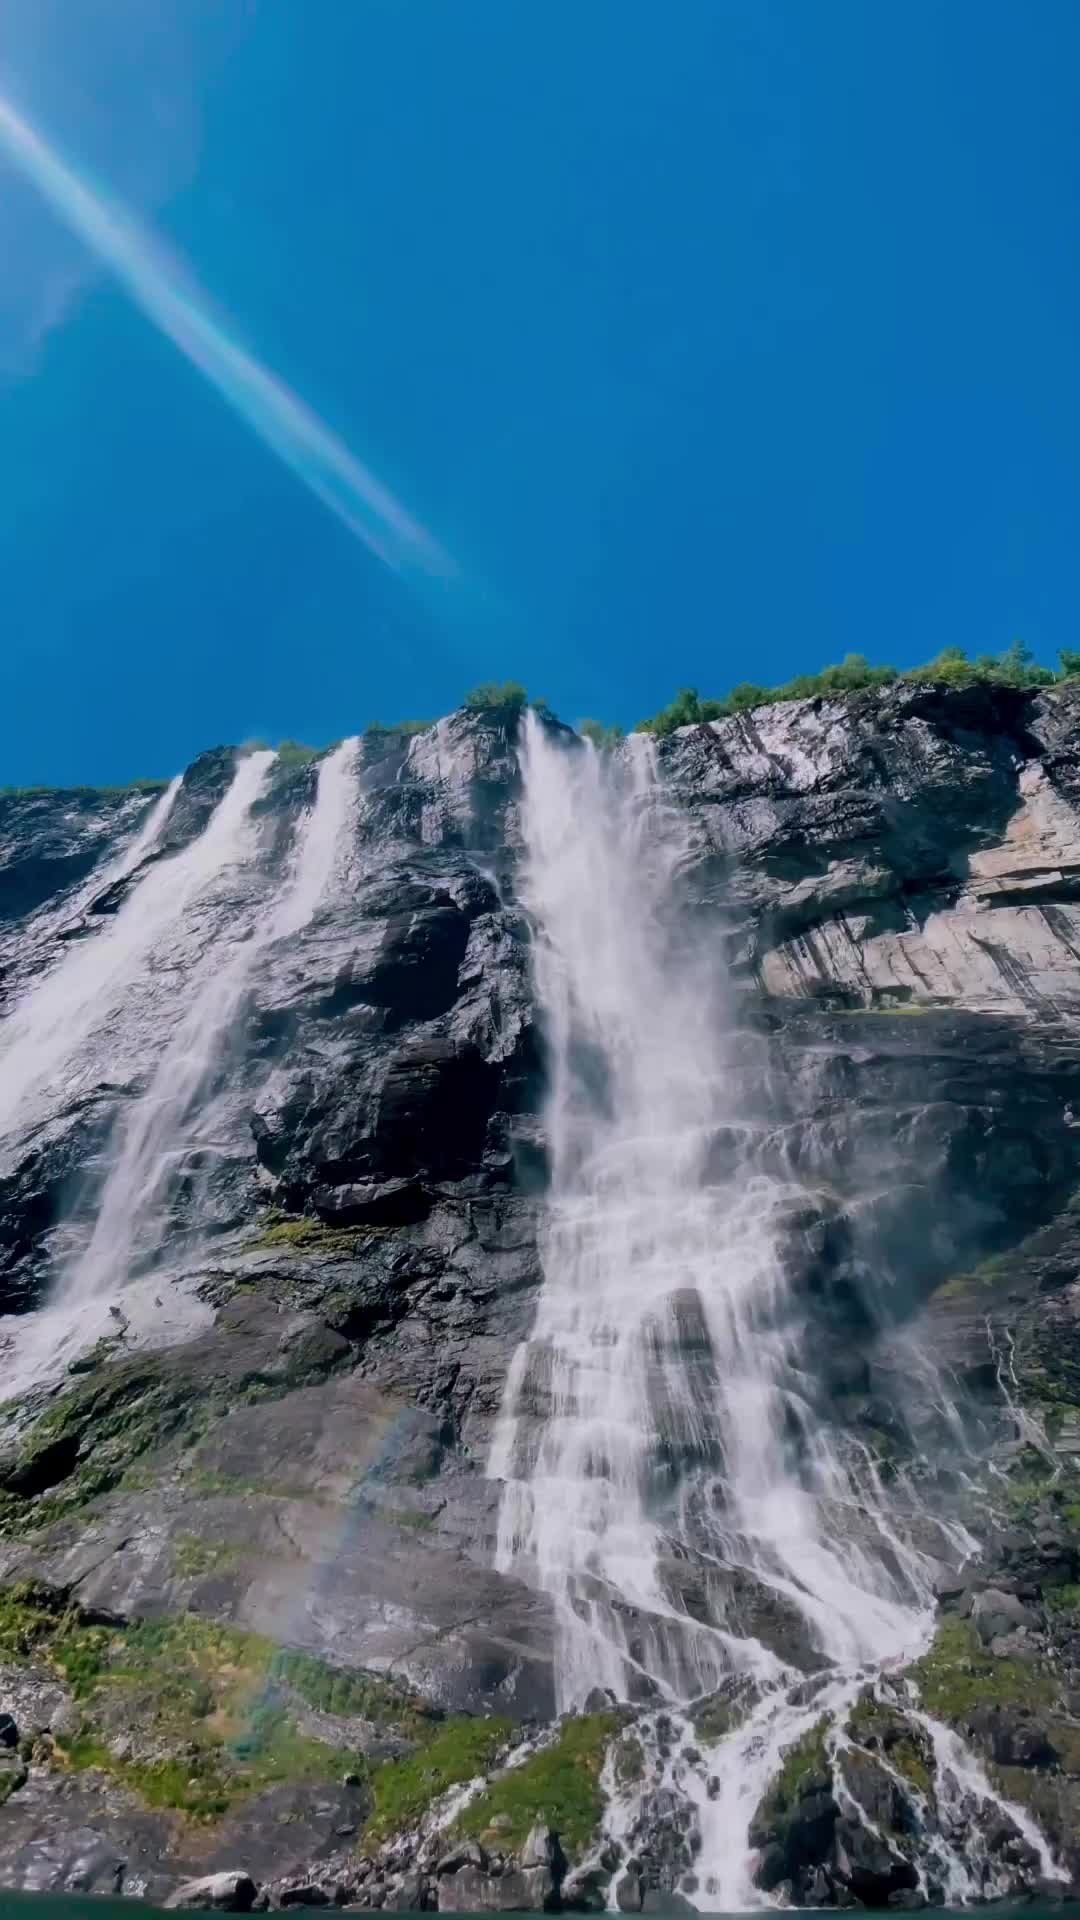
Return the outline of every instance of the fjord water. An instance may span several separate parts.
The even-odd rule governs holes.
[[[701,1836],[694,1901],[707,1911],[759,1905],[751,1877],[748,1825],[786,1746],[828,1713],[837,1737],[861,1684],[915,1657],[931,1636],[933,1562],[886,1499],[868,1455],[829,1430],[806,1370],[800,1315],[781,1255],[784,1223],[800,1200],[798,1184],[775,1167],[766,1099],[750,1100],[715,934],[689,914],[682,883],[695,849],[657,780],[651,741],[638,735],[615,755],[568,747],[530,714],[523,741],[524,900],[533,920],[535,980],[551,1059],[546,1121],[552,1185],[541,1247],[544,1282],[534,1325],[511,1365],[488,1471],[503,1482],[497,1563],[544,1588],[555,1606],[560,1707],[581,1708],[597,1685],[674,1713],[726,1683],[756,1702],[741,1726],[696,1761],[658,1742],[655,1778],[695,1805]],[[816,1687],[737,1621],[748,1594],[772,1599],[801,1623],[822,1670]],[[946,1729],[927,1726],[954,1776],[988,1797],[986,1778]],[[948,1896],[962,1899],[981,1890],[967,1862],[943,1862]],[[611,1830],[625,1836],[635,1811],[616,1791]],[[1029,1820],[1011,1810],[1051,1875],[1054,1864]]]

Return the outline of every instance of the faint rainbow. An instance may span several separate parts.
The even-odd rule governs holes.
[[[323,421],[272,372],[236,343],[149,234],[113,200],[87,184],[11,104],[0,95],[0,147],[59,216],[122,284],[136,304],[196,367],[265,444],[356,535],[391,568],[447,577],[454,573],[453,563],[429,534]]]

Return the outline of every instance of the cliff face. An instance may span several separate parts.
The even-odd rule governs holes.
[[[180,1024],[185,983],[209,979],[217,953],[241,954],[260,900],[288,874],[290,835],[314,794],[317,769],[274,766],[251,810],[251,846],[215,873],[191,872],[188,910],[144,954],[103,944],[149,876],[178,873],[229,790],[237,761],[223,749],[191,768],[141,851],[153,797],[0,796],[0,988],[21,1088],[0,1134],[0,1281],[12,1390],[0,1474],[0,1702],[37,1741],[11,1770],[0,1841],[0,1876],[10,1884],[165,1892],[187,1874],[218,1868],[345,1886],[368,1904],[601,1902],[618,1857],[585,1871],[604,1741],[632,1739],[621,1702],[583,1718],[591,1817],[549,1780],[534,1795],[576,1865],[496,1816],[444,1871],[421,1826],[428,1802],[553,1721],[552,1616],[545,1594],[493,1568],[499,1488],[484,1472],[511,1355],[530,1329],[541,1278],[536,1240],[545,1184],[544,1061],[520,891],[520,780],[513,726],[497,714],[457,713],[418,737],[363,748],[356,810],[333,886],[293,938],[261,944],[244,978],[197,1117],[182,1129],[154,1228],[74,1327],[48,1318],[102,1199],[114,1139]],[[1080,1126],[1073,1123],[1080,1016],[1080,706],[1073,693],[894,687],[834,702],[814,699],[684,730],[657,744],[661,780],[690,823],[695,858],[685,884],[735,998],[733,1073],[770,1112],[807,1199],[782,1254],[806,1313],[807,1365],[826,1416],[980,1535],[986,1577],[942,1575],[950,1632],[1002,1591],[1031,1618],[992,1637],[982,1729],[940,1690],[942,1717],[966,1728],[1080,1874],[1071,1821],[1080,1801],[1079,1652],[1080,1499],[1070,1480],[1080,1428]],[[774,1807],[758,1839],[796,1899],[882,1901],[913,1883],[890,1867],[838,1865],[890,1822],[864,1798],[863,1841],[835,1836],[841,1788],[818,1853]],[[20,1030],[31,987],[59,978],[71,950],[106,955],[95,1006],[52,1072],[46,1037]],[[640,1834],[626,1902],[679,1898],[694,1852],[654,1806]],[[789,1623],[746,1595],[748,1627],[794,1665],[813,1668]],[[916,1354],[944,1362],[969,1439],[961,1461]],[[150,1667],[199,1670],[205,1702],[156,1697]],[[111,1675],[129,1662],[146,1728],[121,1726]],[[276,1730],[252,1760],[237,1732],[267,1710]],[[991,1519],[980,1475],[988,1460],[1004,1493]],[[205,1762],[206,1720],[227,1728],[226,1746]],[[1017,1886],[1038,1875],[1017,1855]],[[157,1621],[153,1660],[138,1650]]]

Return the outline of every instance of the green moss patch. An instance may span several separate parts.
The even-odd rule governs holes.
[[[1052,1615],[1066,1616],[1072,1614],[1080,1615],[1080,1584],[1068,1583],[1055,1587],[1045,1589],[1043,1593],[1043,1604]]]
[[[434,1526],[436,1515],[419,1509],[383,1508],[383,1517],[399,1527],[416,1532],[427,1532]]]
[[[828,1716],[824,1715],[783,1751],[780,1768],[755,1811],[750,1828],[750,1843],[756,1847],[784,1832],[796,1812],[801,1794],[813,1778],[831,1781],[832,1767],[826,1741],[829,1724]]]
[[[180,1533],[172,1541],[173,1560],[177,1572],[186,1577],[199,1578],[235,1565],[242,1557],[241,1549],[231,1542],[209,1541],[189,1533]]]
[[[343,1719],[362,1718],[378,1728],[392,1729],[406,1737],[420,1741],[431,1740],[434,1728],[442,1722],[440,1711],[406,1689],[375,1675],[354,1669],[339,1668],[309,1654],[284,1650],[278,1652],[273,1663],[274,1676],[315,1710]]]
[[[356,1670],[338,1670],[313,1657],[280,1649],[264,1637],[190,1615],[119,1625],[96,1623],[54,1591],[31,1582],[0,1591],[0,1658],[42,1660],[66,1683],[81,1710],[77,1727],[58,1748],[61,1762],[73,1770],[98,1767],[137,1793],[148,1804],[211,1820],[245,1797],[284,1781],[336,1781],[345,1770],[367,1779],[368,1763],[343,1740],[310,1737],[297,1724],[293,1694],[333,1718],[361,1717],[406,1739],[437,1741],[440,1735],[431,1711],[407,1690]]]
[[[503,1772],[463,1812],[454,1829],[464,1835],[483,1835],[497,1820],[500,1843],[509,1847],[521,1846],[535,1822],[542,1821],[558,1833],[565,1851],[572,1859],[587,1847],[600,1823],[606,1800],[599,1782],[608,1747],[622,1725],[616,1713],[570,1716],[563,1721],[557,1741],[532,1754],[524,1763]]]
[[[315,1254],[335,1254],[339,1257],[351,1257],[361,1251],[364,1245],[384,1229],[374,1227],[334,1226],[309,1216],[293,1217],[282,1215],[271,1215],[261,1231],[248,1245],[250,1250],[285,1248],[298,1253]]]
[[[947,1721],[962,1721],[978,1707],[989,1705],[1045,1706],[1053,1702],[1057,1689],[1052,1672],[1041,1661],[995,1656],[983,1647],[969,1622],[955,1618],[943,1619],[927,1652],[907,1670],[907,1676],[914,1681],[927,1712]]]
[[[847,1726],[849,1737],[860,1746],[880,1752],[891,1767],[922,1794],[927,1797],[933,1792],[932,1755],[920,1734],[903,1716],[869,1693],[863,1693],[850,1710]]]
[[[378,1844],[417,1824],[434,1801],[447,1790],[486,1773],[510,1735],[511,1723],[505,1718],[478,1719],[461,1716],[446,1721],[420,1751],[383,1764],[371,1776],[374,1807],[364,1836],[367,1844]]]
[[[979,1294],[983,1289],[993,1287],[1009,1277],[1016,1264],[1017,1255],[1004,1253],[991,1256],[971,1269],[948,1277],[935,1290],[934,1298],[939,1299],[958,1299]]]
[[[24,1435],[15,1455],[0,1467],[0,1538],[42,1528],[116,1485],[137,1461],[183,1428],[196,1433],[210,1416],[209,1402],[193,1394],[192,1382],[181,1373],[164,1370],[152,1357],[136,1356],[98,1369],[55,1398]]]
[[[794,1808],[804,1785],[811,1776],[831,1774],[831,1761],[825,1744],[829,1722],[827,1716],[823,1716],[795,1742],[783,1751],[782,1765],[770,1788],[769,1795],[781,1811],[789,1811]]]

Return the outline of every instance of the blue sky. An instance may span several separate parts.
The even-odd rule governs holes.
[[[903,667],[955,641],[983,651],[1024,636],[1042,659],[1080,642],[1077,607],[1080,416],[1080,135],[1075,108],[1080,12],[1074,1],[677,0],[316,0],[0,0],[0,91],[79,176],[138,216],[195,313],[329,431],[451,562],[444,570],[388,557],[265,438],[258,408],[209,379],[0,154],[0,783],[101,781],[174,771],[205,745],[259,735],[326,741],[369,721],[443,712],[477,679],[513,675],[569,718],[638,719],[687,682],[714,693],[743,678],[774,681],[857,650]]]

